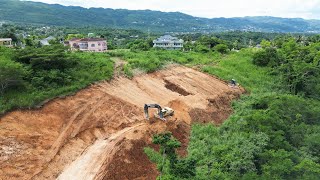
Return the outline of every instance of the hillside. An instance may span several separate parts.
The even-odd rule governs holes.
[[[144,10],[136,10],[92,8],[89,9],[80,7],[56,5],[51,5],[43,3],[14,0],[0,0],[0,22],[3,21],[16,23],[45,25],[68,26],[82,27],[87,26],[93,26],[117,28],[136,29],[145,30],[149,28],[151,31],[166,32],[164,31],[185,32],[206,32],[223,31],[238,30],[251,31],[274,32],[320,32],[320,20],[307,20],[296,18],[256,17],[232,18],[215,18],[211,19],[194,17],[189,15],[177,12],[173,12],[167,13],[158,11]]]
[[[219,52],[217,46],[205,50],[177,51],[165,51],[156,49],[141,51],[116,50],[103,53],[68,52],[62,45],[38,47],[29,47],[22,49],[0,48],[0,113],[5,112],[0,117],[0,179],[76,179],[154,179],[161,174],[161,179],[286,179],[319,179],[320,175],[320,58],[320,36],[309,37],[301,42],[300,38],[284,36],[272,41],[263,41],[261,49],[248,48],[235,51]],[[158,103],[163,107],[170,107],[175,111],[173,117],[167,117],[165,122],[154,118],[154,111],[150,110],[151,121],[145,120],[143,107],[144,103]],[[231,86],[226,82],[234,77],[240,86]],[[200,36],[200,45],[207,47]],[[270,46],[276,45],[277,49]]]
[[[122,77],[116,78],[109,82],[102,82],[84,89],[73,96],[53,100],[40,109],[29,111],[14,111],[0,118],[0,146],[5,150],[0,152],[0,168],[6,171],[0,171],[0,179],[57,179],[108,179],[155,179],[158,173],[155,166],[151,163],[143,152],[144,147],[152,144],[150,141],[153,134],[165,131],[172,131],[185,144],[181,150],[182,154],[186,150],[191,123],[195,121],[203,122],[207,121],[207,117],[213,116],[216,118],[211,121],[219,124],[231,114],[230,103],[233,99],[239,97],[243,90],[230,88],[227,84],[211,76],[183,66],[173,66],[164,70],[136,77],[132,80]],[[150,121],[146,121],[143,115],[143,103],[158,102],[176,109],[173,117],[168,117],[166,123],[152,117]],[[181,95],[181,90],[187,91],[190,95]],[[21,169],[15,169],[18,164]]]

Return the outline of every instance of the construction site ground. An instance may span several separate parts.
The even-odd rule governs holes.
[[[232,88],[226,83],[214,77],[186,67],[175,65],[158,72],[136,76],[132,80],[119,75],[109,82],[100,82],[80,91],[74,95],[63,98],[58,98],[46,103],[41,109],[25,110],[17,110],[8,113],[0,118],[0,179],[55,179],[68,180],[75,179],[79,180],[102,179],[156,179],[158,172],[155,165],[148,158],[142,149],[148,146],[157,147],[152,144],[152,136],[157,133],[171,131],[176,138],[183,143],[178,152],[181,156],[185,156],[190,132],[191,124],[196,122],[221,124],[231,113],[231,101],[245,91],[241,88]],[[173,108],[175,112],[174,116],[167,118],[167,122],[152,118],[148,121],[144,118],[143,107],[145,103],[154,103]]]

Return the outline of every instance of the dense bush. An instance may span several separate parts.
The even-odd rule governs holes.
[[[0,94],[3,95],[3,93],[11,88],[18,87],[16,86],[21,86],[24,84],[23,77],[28,73],[27,69],[22,66],[22,65],[11,60],[10,57],[6,56],[6,52],[10,51],[9,50],[3,49],[2,50],[0,46],[0,52],[2,52],[4,53],[0,55]]]
[[[15,50],[4,48],[0,49],[0,78],[1,92],[2,94],[0,98],[0,113],[2,113],[13,108],[29,107],[49,98],[70,93],[85,87],[92,82],[111,78],[113,74],[113,63],[106,54],[80,53],[73,53],[69,52],[61,45],[56,45],[52,46],[47,46],[40,48],[28,48],[20,50]]]
[[[261,50],[255,53],[253,57],[253,62],[255,65],[262,66],[262,67],[265,66],[274,67],[278,66],[282,63],[284,63],[284,59],[282,55],[278,52],[277,53],[277,49],[270,47],[267,48],[262,50]]]
[[[285,87],[281,85],[281,80],[271,73],[274,69],[267,67],[255,67],[251,63],[251,54],[242,50],[238,55],[229,56],[226,60],[220,62],[218,67],[205,67],[204,70],[209,73],[217,75],[225,79],[235,78],[245,87],[251,92],[250,96],[244,96],[238,101],[234,103],[233,107],[235,112],[222,126],[217,128],[212,125],[194,125],[192,129],[192,134],[189,147],[189,158],[193,158],[197,160],[197,174],[196,179],[317,179],[320,175],[320,165],[318,148],[320,142],[317,138],[319,137],[320,120],[320,102],[317,100],[304,98],[296,95],[289,94]]]
[[[315,98],[320,98],[320,66],[319,62],[320,56],[320,43],[311,43],[307,46],[301,43],[297,43],[295,39],[289,39],[281,44],[281,48],[275,49],[277,48],[267,47],[255,53],[253,59],[253,63],[260,66],[265,66],[272,67],[276,70],[274,72],[278,74],[282,79],[283,84],[289,89],[291,93],[296,94],[304,95]]]
[[[176,153],[176,148],[180,147],[182,145],[179,141],[172,137],[172,134],[169,132],[164,133],[158,134],[153,137],[153,143],[159,145],[160,145],[160,149],[158,153],[150,148],[145,148],[146,153],[152,161],[158,164],[158,168],[161,173],[161,178],[166,179],[173,179],[180,178],[178,179],[187,178],[191,178],[195,176],[196,174],[196,169],[195,171],[196,165],[196,161],[193,159],[183,158],[179,158],[177,154]],[[158,158],[153,158],[156,157]]]
[[[62,71],[69,68],[75,67],[78,61],[74,56],[72,56],[70,52],[66,52],[67,50],[66,48],[61,45],[53,45],[51,46],[45,46],[41,48],[35,48],[29,47],[25,49],[18,50],[16,54],[15,60],[18,62],[28,65],[30,65],[32,69],[37,70],[48,70],[57,69]]]
[[[228,51],[229,50],[227,45],[223,44],[219,44],[215,46],[214,49],[216,51],[222,54],[226,54]]]
[[[317,179],[320,175],[319,137],[320,133],[320,101],[291,94],[282,81],[274,71],[274,64],[281,64],[286,63],[281,54],[271,49],[268,53],[279,55],[280,58],[271,58],[263,67],[252,64],[255,50],[244,49],[239,52],[216,58],[217,66],[207,65],[203,66],[204,71],[227,80],[234,78],[250,92],[249,96],[245,95],[239,100],[233,103],[234,114],[221,126],[193,124],[188,151],[188,156],[179,164],[178,158],[174,158],[175,166],[170,165],[169,158],[163,163],[161,154],[147,147],[146,152],[152,161],[157,163],[163,179],[276,179]],[[196,62],[200,64],[206,64],[206,60],[201,61]],[[196,171],[192,171],[195,165]]]

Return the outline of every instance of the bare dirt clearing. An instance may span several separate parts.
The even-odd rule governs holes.
[[[191,122],[213,122],[219,124],[231,114],[230,102],[245,90],[231,88],[225,83],[215,78],[192,69],[180,66],[174,66],[165,70],[145,75],[138,76],[130,80],[122,77],[118,77],[110,82],[105,82],[94,85],[86,89],[79,91],[76,95],[51,101],[42,108],[35,110],[27,110],[10,112],[0,119],[0,179],[125,179],[155,179],[158,174],[155,165],[151,163],[143,152],[143,147],[151,145],[152,135],[167,130],[172,131],[174,136],[180,140],[183,145],[179,150],[180,155],[185,155],[190,129]],[[175,111],[175,115],[169,118],[167,122],[152,119],[147,122],[143,116],[143,107],[144,103],[157,103],[163,106],[172,107]]]

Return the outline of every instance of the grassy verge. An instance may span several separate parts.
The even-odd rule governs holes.
[[[165,64],[175,63],[182,64],[187,66],[204,65],[213,64],[222,56],[218,53],[208,53],[206,54],[194,52],[168,51],[160,50],[142,51],[134,52],[132,51],[119,50],[115,51],[109,52],[109,55],[115,57],[120,57],[128,62],[128,67],[135,69],[139,69],[147,73],[153,72],[162,68]]]

